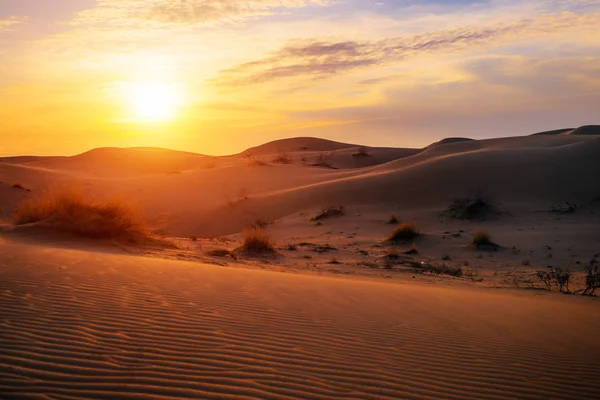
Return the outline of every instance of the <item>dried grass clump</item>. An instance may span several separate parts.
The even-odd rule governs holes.
[[[286,153],[281,153],[283,154],[278,154],[272,161],[273,163],[278,164],[290,164],[292,163],[292,159],[290,155]]]
[[[345,210],[344,206],[340,205],[338,206],[334,206],[322,207],[321,211],[313,218],[312,217],[311,221],[318,221],[329,218],[342,216],[345,214]]]
[[[260,254],[271,254],[276,252],[274,243],[270,236],[263,230],[260,228],[257,227],[246,230],[244,234],[244,240],[241,248],[245,253]]]
[[[77,190],[72,188],[60,188],[45,193],[39,197],[25,200],[19,207],[14,216],[14,225],[22,225],[34,223],[40,223],[81,237],[109,239],[116,238],[139,239],[150,237],[150,233],[135,208],[124,201],[115,199],[104,201],[96,201],[87,197]]]
[[[499,245],[493,242],[490,234],[486,231],[478,231],[474,233],[472,244],[479,249],[485,249],[498,250]]]
[[[470,197],[464,197],[455,199],[448,207],[445,211],[445,214],[458,219],[484,219],[493,215],[498,214],[498,211],[489,197],[481,193],[480,193]]]
[[[391,235],[388,239],[388,241],[394,242],[407,241],[415,239],[421,235],[417,226],[414,222],[408,222],[402,224],[395,229],[394,230]]]

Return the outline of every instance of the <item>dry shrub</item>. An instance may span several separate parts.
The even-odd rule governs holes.
[[[281,153],[283,154],[278,154],[272,161],[277,164],[290,164],[292,163],[292,159],[290,155],[286,153]]]
[[[485,219],[485,218],[498,213],[498,211],[489,197],[481,193],[475,195],[470,197],[464,197],[455,199],[445,211],[446,214],[454,218],[463,219]]]
[[[394,230],[388,240],[392,242],[406,241],[415,239],[421,235],[418,228],[414,222],[408,222],[402,224],[395,229]]]
[[[498,249],[498,245],[492,241],[490,234],[486,231],[478,231],[474,233],[472,244],[479,249],[489,249],[494,250]]]
[[[59,230],[84,237],[97,238],[121,238],[134,239],[149,238],[150,234],[136,209],[124,201],[114,199],[105,201],[96,201],[87,197],[77,189],[71,188],[60,188],[49,191],[38,197],[25,200],[19,207],[14,216],[14,225],[22,225],[36,223],[41,223]]]
[[[244,236],[244,240],[242,246],[242,250],[247,253],[259,254],[274,253],[276,252],[274,243],[269,235],[265,231],[258,227],[254,227],[245,231]]]
[[[322,207],[321,211],[313,218],[312,217],[311,221],[318,221],[329,218],[343,216],[345,213],[345,207],[341,205],[337,206],[334,206]]]

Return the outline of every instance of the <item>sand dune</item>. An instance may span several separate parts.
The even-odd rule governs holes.
[[[346,167],[341,169],[305,167],[296,156],[290,165],[249,166],[246,158],[220,157],[207,169],[205,156],[154,149],[101,149],[75,157],[18,165],[0,164],[0,182],[18,181],[32,190],[31,197],[50,185],[61,183],[85,187],[86,191],[101,195],[107,193],[136,201],[151,221],[166,220],[166,229],[174,235],[220,235],[238,232],[252,219],[274,220],[296,213],[331,204],[358,205],[370,204],[443,209],[452,198],[482,191],[505,203],[529,203],[533,209],[569,200],[586,201],[600,194],[600,184],[597,178],[600,174],[600,137],[591,135],[553,135],[442,143],[418,152],[408,149],[368,149],[373,152],[362,161],[353,157],[356,147],[329,152],[332,162]],[[2,205],[2,214],[5,219],[14,211],[23,194],[11,194]],[[296,146],[305,140],[283,142]]]
[[[0,329],[0,391],[2,398],[132,398],[240,398],[301,399],[438,398],[504,399],[515,398],[598,398],[599,335],[598,304],[581,299],[529,293],[497,292],[406,284],[402,285],[219,268],[199,264],[1,244]]]

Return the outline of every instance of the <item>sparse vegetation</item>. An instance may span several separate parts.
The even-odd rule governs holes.
[[[445,211],[444,213],[454,218],[463,219],[484,219],[489,216],[497,213],[497,211],[489,197],[480,193],[474,196],[455,199]]]
[[[578,205],[575,203],[571,203],[567,201],[563,204],[561,204],[557,206],[555,206],[549,211],[553,213],[566,214],[574,213],[578,209]]]
[[[340,260],[339,262],[335,257],[333,258],[329,261],[329,265],[330,264],[338,265],[341,264]]]
[[[272,161],[273,163],[280,164],[290,164],[292,163],[292,159],[289,154],[285,153],[280,153],[282,154],[278,154]]]
[[[95,201],[85,196],[78,190],[71,188],[61,188],[47,192],[39,197],[26,200],[20,205],[14,216],[14,225],[21,225],[39,223],[73,234],[84,237],[109,239],[114,238],[124,238],[134,241],[151,238],[150,233],[135,208],[122,200]]]
[[[498,245],[492,241],[490,234],[486,231],[476,231],[473,237],[472,244],[477,248],[487,250],[485,249],[497,250]]]
[[[290,251],[296,251],[298,250],[298,246],[296,244],[292,243],[288,243],[286,246],[286,249]]]
[[[310,164],[309,165],[309,166],[326,168],[335,169],[337,169],[331,164],[330,160],[330,156],[329,153],[325,153],[327,154],[320,154],[317,158],[314,163]]]
[[[245,231],[243,243],[241,248],[245,253],[260,254],[270,254],[275,253],[275,247],[273,242],[270,236],[263,230],[261,228],[255,227]]]
[[[595,291],[600,287],[600,272],[598,264],[598,260],[600,256],[600,253],[594,255],[590,262],[586,272],[586,280],[585,278],[586,287],[582,294],[582,295],[593,296],[595,295]]]
[[[390,218],[387,223],[393,225],[397,224],[399,222],[398,218],[394,215],[391,215]]]
[[[247,166],[252,167],[257,167],[270,165],[268,163],[263,160],[259,158],[256,158],[252,156],[249,156],[247,160]]]
[[[311,221],[318,221],[329,218],[342,216],[345,214],[345,210],[344,206],[340,205],[336,206],[334,206],[322,207],[321,211],[313,218],[312,217]]]
[[[388,241],[394,242],[407,241],[415,239],[421,235],[417,226],[414,222],[408,222],[402,224],[393,231],[391,235],[388,239]]]
[[[442,275],[446,275],[456,277],[458,278],[463,276],[463,269],[460,267],[452,267],[448,266],[444,263],[440,265],[436,265],[428,263],[423,262],[419,263],[415,262],[416,263],[412,263],[413,270],[418,273],[425,274],[429,274],[437,276]]]
[[[571,271],[567,269],[563,269],[559,267],[550,267],[549,271],[539,271],[537,274],[538,279],[543,282],[548,290],[552,290],[553,285],[561,292],[566,289],[565,293],[570,293],[569,289],[569,285],[572,275]]]
[[[209,256],[220,257],[224,258],[225,257],[230,257],[235,260],[237,260],[237,256],[232,251],[225,249],[214,249],[206,252],[205,254]]]

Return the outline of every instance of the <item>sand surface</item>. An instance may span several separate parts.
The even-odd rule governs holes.
[[[540,292],[492,291],[417,284],[393,284],[216,267],[202,264],[1,243],[0,268],[0,397],[4,399],[138,399],[211,398],[301,399],[436,398],[505,399],[524,398],[598,398],[600,342],[599,302]]]

